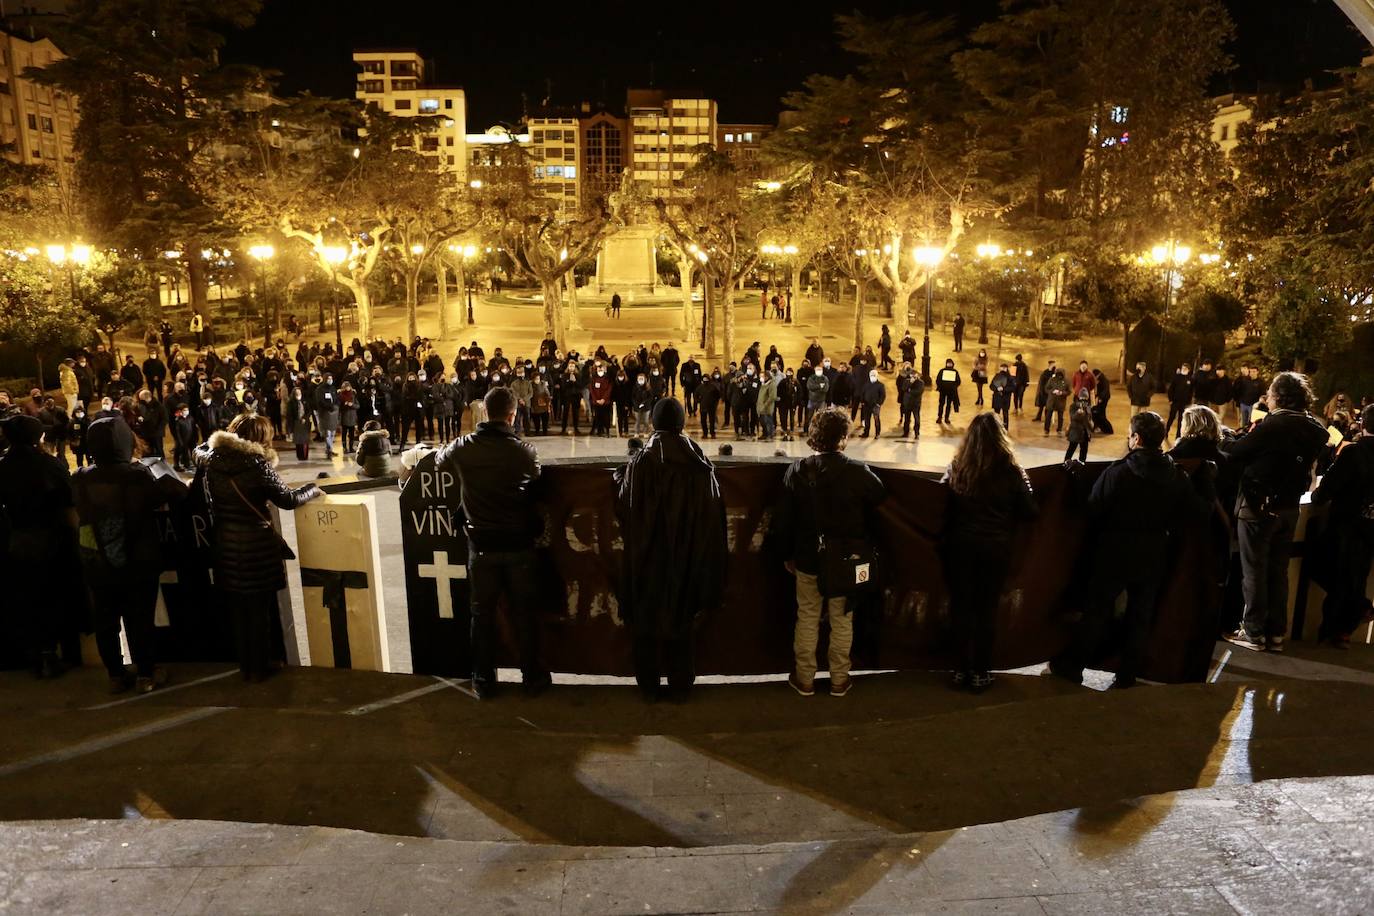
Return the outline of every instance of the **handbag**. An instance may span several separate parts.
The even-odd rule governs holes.
[[[819,473],[813,467],[812,472],[806,476],[818,532],[817,590],[823,598],[853,597],[872,590],[876,583],[877,549],[868,538],[847,538],[827,536],[823,528],[819,491]]]
[[[266,528],[274,534],[279,546],[282,560],[296,560],[296,555],[284,538],[263,512],[253,505],[242,492],[235,481],[231,479],[229,481],[234,490],[251,512],[261,520]]]

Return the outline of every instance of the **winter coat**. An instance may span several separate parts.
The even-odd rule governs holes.
[[[853,397],[854,389],[853,372],[842,372],[837,374],[831,386],[830,393],[831,403],[837,405],[846,405],[850,403]]]
[[[826,376],[822,374],[812,374],[806,381],[807,404],[810,409],[818,409],[826,404],[830,385]]]
[[[781,376],[770,376],[763,382],[758,392],[757,409],[760,416],[772,416],[777,403],[779,380]]]
[[[387,431],[383,429],[366,431],[360,434],[355,461],[360,469],[358,473],[360,477],[375,478],[394,476],[391,458],[392,449]]]
[[[844,539],[867,538],[874,529],[873,511],[886,496],[884,486],[867,465],[838,452],[816,454],[793,463],[784,474],[782,496],[770,522],[768,540],[782,559],[793,562],[799,571],[814,575],[818,568],[819,537],[822,529],[828,537]]]
[[[351,388],[346,390],[342,390],[338,393],[339,401],[339,424],[345,428],[355,428],[358,424],[358,393]]]
[[[1088,514],[1091,532],[1088,542],[1092,556],[1091,568],[1133,570],[1137,576],[1144,569],[1164,573],[1169,535],[1196,525],[1206,517],[1214,497],[1206,474],[1197,476],[1206,492],[1199,493],[1193,482],[1168,456],[1157,450],[1135,449],[1108,467],[1096,480],[1088,500]]]
[[[957,369],[945,368],[938,372],[935,379],[937,390],[940,394],[951,395],[956,394],[961,382],[961,378]]]
[[[913,372],[910,376],[900,375],[897,380],[897,386],[900,405],[903,411],[911,412],[919,409],[926,385],[920,375]]]
[[[1253,512],[1268,506],[1271,512],[1295,508],[1311,483],[1312,469],[1319,454],[1328,441],[1327,429],[1317,420],[1307,413],[1281,409],[1269,414],[1253,429],[1225,443],[1222,448],[1232,464],[1240,469],[1240,491],[1245,505],[1241,513]]]
[[[1088,442],[1092,439],[1092,422],[1091,409],[1086,399],[1077,398],[1070,411],[1067,438],[1070,443],[1077,444]]]
[[[882,381],[867,381],[863,387],[861,395],[863,405],[871,410],[880,408],[886,399],[886,387]]]
[[[1133,372],[1127,382],[1127,393],[1130,404],[1137,407],[1149,407],[1155,386],[1155,380],[1151,372],[1147,371],[1142,375]]]
[[[308,445],[311,441],[311,412],[306,408],[304,400],[298,400],[293,397],[288,403],[286,416],[288,428],[294,445]]]
[[[1193,397],[1193,381],[1190,375],[1176,373],[1171,378],[1167,388],[1167,396],[1171,405],[1180,406],[1186,406],[1192,403]]]
[[[322,493],[314,483],[295,489],[288,487],[274,469],[274,457],[261,445],[244,440],[226,431],[218,431],[197,452],[196,457],[207,493],[213,522],[215,585],[223,591],[238,594],[273,593],[287,586],[281,541],[270,525],[267,504],[271,503],[284,510],[293,510]]]
[[[1012,401],[1012,395],[1016,387],[1016,383],[1009,371],[999,371],[991,380],[990,384],[991,394],[991,406],[994,411],[1000,411],[1009,409]]]

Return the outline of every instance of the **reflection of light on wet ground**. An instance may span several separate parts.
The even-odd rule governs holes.
[[[1244,688],[1238,691],[1235,701],[1220,725],[1218,737],[1199,775],[1197,786],[1201,788],[1213,785],[1222,780],[1229,782],[1253,782],[1253,775],[1249,754],[1249,743],[1252,736],[1255,690],[1251,688]],[[1272,703],[1274,693],[1271,689],[1270,698]]]

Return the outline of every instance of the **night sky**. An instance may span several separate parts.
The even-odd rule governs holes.
[[[727,122],[773,121],[780,107],[779,98],[813,72],[845,73],[847,57],[834,46],[833,12],[857,8],[880,15],[916,9],[955,16],[965,30],[996,13],[997,0],[927,0],[923,3],[857,2],[829,8],[805,2],[758,2],[622,3],[415,2],[381,3],[371,0],[267,0],[256,27],[232,37],[225,59],[260,64],[281,72],[280,89],[288,94],[304,90],[335,97],[353,95],[354,75],[350,57],[353,47],[416,47],[436,65],[435,81],[463,86],[467,92],[470,131],[520,119],[522,92],[534,106],[550,93],[555,104],[572,104],[583,99],[622,103],[626,85],[699,89],[720,102],[720,118]],[[1253,91],[1257,86],[1293,88],[1331,68],[1356,64],[1371,49],[1331,0],[1226,0],[1239,32],[1231,51],[1238,68],[1218,80],[1215,91]]]

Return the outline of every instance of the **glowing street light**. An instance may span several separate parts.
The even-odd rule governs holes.
[[[928,386],[930,382],[930,332],[932,325],[933,277],[934,271],[943,260],[945,253],[943,248],[932,246],[919,246],[911,252],[916,262],[926,268],[926,310],[923,335],[922,362],[921,373],[924,383]]]
[[[82,244],[75,244],[70,247],[69,254],[70,259],[79,266],[85,266],[89,263],[92,253],[92,247]]]
[[[1193,250],[1187,245],[1177,243],[1174,239],[1169,239],[1166,243],[1153,246],[1150,252],[1150,256],[1154,263],[1165,265],[1165,294],[1163,318],[1160,329],[1160,335],[1157,353],[1156,370],[1161,374],[1157,377],[1162,378],[1163,366],[1162,362],[1164,342],[1172,296],[1173,278],[1173,271],[1188,261]]]
[[[474,179],[469,182],[469,187],[476,190],[482,188],[483,184],[482,180],[478,179]]]
[[[1002,249],[997,244],[990,243],[976,245],[976,253],[979,258],[993,259],[1000,257],[1003,253]],[[1007,253],[1014,254],[1014,251]]]
[[[44,249],[44,253],[50,262],[55,265],[60,265],[65,262],[67,255],[66,247],[62,245],[47,245]]]
[[[410,248],[410,252],[414,255],[422,255],[425,251],[425,246],[422,244],[413,244]]]
[[[336,267],[343,264],[348,258],[348,250],[342,246],[324,246],[321,250],[322,257],[330,264]]]

